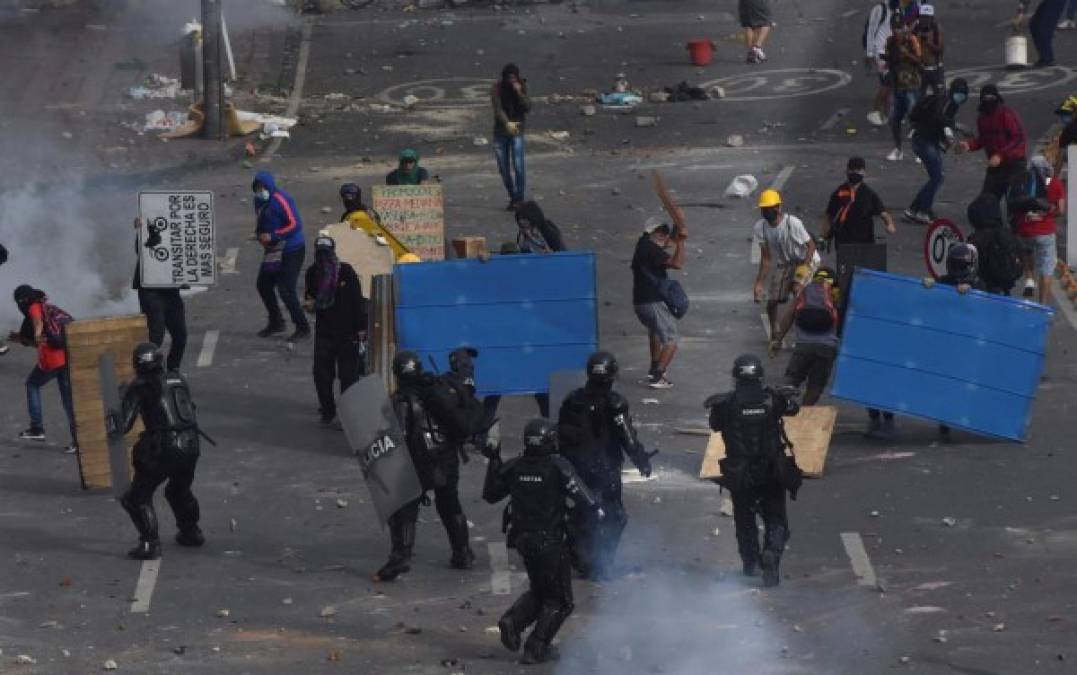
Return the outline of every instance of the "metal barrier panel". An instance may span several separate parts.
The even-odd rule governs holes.
[[[972,291],[963,297],[953,287],[938,285],[927,290],[919,279],[857,268],[831,395],[898,414],[925,418],[984,435],[1022,441],[1026,438],[1032,403],[1043,371],[1048,328],[1055,312],[1050,308],[1022,300]]]
[[[479,395],[509,395],[548,392],[550,373],[561,370],[583,369],[588,355],[597,348],[598,336],[595,256],[590,252],[569,252],[546,255],[501,255],[491,257],[488,262],[472,259],[443,261],[397,266],[394,271],[396,304],[396,348],[419,352],[428,365],[431,356],[441,371],[448,367],[448,353],[461,345],[473,346],[480,352],[476,362],[476,382]]]

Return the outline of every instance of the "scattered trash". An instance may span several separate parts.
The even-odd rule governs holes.
[[[16,657],[16,663],[20,665],[32,665],[37,663],[36,659],[28,655],[23,654]]]
[[[500,629],[496,626],[490,626],[484,629],[484,633],[491,634],[496,634],[494,635],[500,634]]]
[[[654,127],[658,125],[659,118],[651,116],[637,116],[635,119],[635,126],[638,128],[645,128]]]
[[[411,94],[407,94],[403,99],[403,103],[405,108],[409,109],[413,107],[421,101],[418,97]]]
[[[327,206],[321,207],[320,212],[320,213],[324,214],[328,214],[332,212],[332,208]]]
[[[949,527],[954,527],[957,523],[956,519],[952,517],[944,517],[941,522],[944,526]]]
[[[117,662],[111,659],[107,659],[103,665],[103,669],[109,671],[118,669],[118,665]]]
[[[473,146],[480,147],[487,146],[490,142],[484,137],[475,137],[473,140]]]
[[[338,499],[337,498],[336,503],[337,508],[342,509],[346,508],[349,504],[347,500],[343,499]]]
[[[352,98],[350,96],[341,92],[331,92],[333,93],[326,94],[322,97],[327,101],[338,101],[349,100]]]
[[[876,518],[880,517],[880,512],[876,510],[872,510],[869,515],[873,518]]]
[[[992,631],[995,632],[1002,632],[1006,630],[1006,624],[1004,623],[998,623],[992,627]]]
[[[150,74],[142,84],[132,87],[128,91],[128,96],[135,100],[158,99],[173,99],[181,92],[180,80],[157,74]]]
[[[723,497],[719,512],[721,516],[728,517],[733,517],[733,504],[731,498]]]
[[[171,111],[166,113],[164,110],[155,110],[145,115],[145,120],[144,124],[140,126],[136,125],[136,130],[145,132],[154,131],[174,131],[188,120],[188,113],[179,111]]]
[[[557,141],[562,142],[567,141],[570,135],[568,131],[551,131],[547,133],[551,138]]]
[[[643,102],[643,98],[639,95],[633,92],[614,92],[612,93],[603,94],[598,97],[598,103],[612,109],[631,109],[635,106]]]
[[[711,98],[722,99],[726,98],[726,92],[723,87],[719,86],[712,86],[708,91],[708,93]]]
[[[644,405],[656,405],[660,404],[659,399],[653,398],[644,398],[640,401]]]
[[[50,620],[40,623],[38,628],[59,628],[59,623],[54,620]]]
[[[726,142],[727,147],[733,147],[735,148],[743,146],[745,142],[743,136],[736,134],[734,134],[727,137]]]
[[[331,606],[327,606],[322,608],[319,615],[322,618],[329,618],[335,616],[337,612],[336,608]]]
[[[594,116],[597,111],[596,107],[593,105],[585,105],[580,107],[580,111],[582,115],[587,117]]]
[[[899,662],[902,664],[906,665],[910,663],[911,662],[911,658],[907,656],[903,656],[899,658]]]
[[[712,533],[714,537],[719,537],[720,535],[720,528],[715,528]]]
[[[725,198],[746,198],[752,194],[758,187],[758,179],[752,175],[745,174],[736,176],[727,187],[724,194]]]
[[[941,630],[933,637],[933,641],[937,643],[944,644],[948,642],[948,638],[947,638],[945,630]]]
[[[662,91],[651,92],[648,96],[648,100],[652,103],[664,103],[668,102],[671,96],[670,92]]]
[[[289,597],[285,597],[287,598],[282,599],[282,604],[285,605],[292,605],[294,601],[293,600],[293,599]]]
[[[230,610],[226,609],[221,609],[216,612],[216,616],[219,618],[228,618],[230,615]]]
[[[688,84],[686,81],[682,81],[673,87],[667,87],[662,90],[669,94],[669,102],[700,101],[708,100],[710,97],[707,91],[697,86]]]

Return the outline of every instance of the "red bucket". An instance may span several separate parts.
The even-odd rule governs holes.
[[[709,40],[698,39],[687,42],[687,48],[690,54],[690,58],[693,65],[698,66],[705,66],[711,63],[713,56],[715,45]]]

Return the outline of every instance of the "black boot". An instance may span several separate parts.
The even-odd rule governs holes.
[[[204,536],[198,525],[193,525],[180,530],[175,537],[175,541],[182,546],[191,547],[200,547],[204,544],[205,540]]]
[[[766,587],[774,587],[778,585],[780,581],[779,565],[780,557],[775,551],[767,550],[762,555],[761,561],[763,585]]]
[[[374,581],[392,581],[401,574],[410,571],[410,561],[415,539],[415,523],[410,521],[404,522],[395,521],[390,519],[391,553],[387,563],[375,574]]]
[[[757,575],[759,570],[759,560],[755,556],[750,558],[742,558],[742,566],[743,574],[748,577],[753,577]]]
[[[160,557],[161,549],[158,534],[157,518],[152,503],[135,503],[129,492],[121,500],[121,505],[128,514],[139,533],[140,541],[139,545],[127,552],[129,558],[141,560],[152,560]]]
[[[450,544],[453,551],[449,566],[454,569],[469,570],[473,567],[475,557],[469,545],[469,531],[467,519],[463,512],[450,517],[449,521],[445,525],[450,540]]]
[[[520,663],[531,664],[544,662],[551,659],[551,643],[563,623],[572,611],[572,606],[560,608],[549,605],[543,605],[535,626],[524,646],[524,655]]]
[[[257,337],[266,338],[276,334],[284,333],[286,329],[286,324],[282,320],[278,322],[270,321],[265,328],[257,332]]]
[[[198,525],[200,518],[200,506],[190,489],[174,488],[171,481],[164,494],[171,508],[176,521],[178,532],[174,540],[180,545],[190,547],[201,547],[205,541],[204,536]]]
[[[139,544],[127,552],[127,556],[132,559],[139,560],[155,560],[161,558],[161,547],[159,541],[150,541],[140,540]]]
[[[521,633],[536,620],[539,610],[539,606],[533,593],[529,590],[520,596],[498,622],[499,631],[502,644],[509,650],[513,652],[518,652],[521,646]]]

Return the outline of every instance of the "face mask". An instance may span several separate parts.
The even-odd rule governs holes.
[[[982,101],[979,107],[979,111],[986,113],[990,113],[994,111],[998,107],[999,103],[997,100],[985,100],[987,101]]]
[[[854,172],[848,172],[847,176],[848,183],[851,185],[856,185],[862,182],[864,177],[860,173]]]
[[[268,201],[270,197],[270,192],[264,189],[259,191],[255,192],[255,197],[263,201]]]
[[[1061,113],[1060,118],[1063,124],[1067,125],[1071,123],[1074,118],[1072,114],[1067,113],[1062,115]]]
[[[952,95],[952,99],[956,105],[960,105],[964,104],[967,100],[967,94],[961,93],[956,93]]]
[[[769,207],[761,209],[761,215],[768,223],[773,224],[777,223],[779,216],[779,209],[772,207]]]

